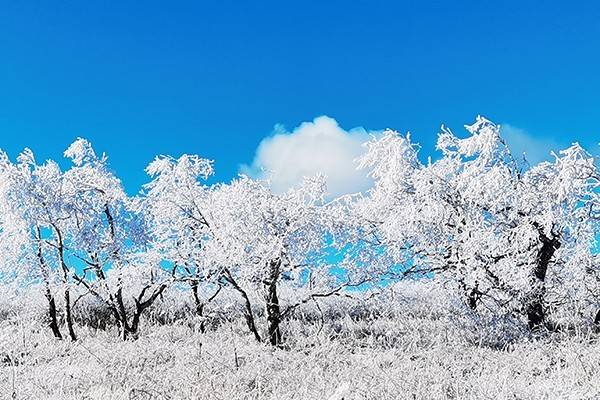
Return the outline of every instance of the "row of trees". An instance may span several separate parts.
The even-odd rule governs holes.
[[[65,328],[72,341],[77,337],[72,315],[74,289],[101,301],[111,313],[123,338],[136,337],[143,314],[167,290],[188,290],[198,316],[203,318],[205,306],[225,290],[238,294],[248,327],[255,339],[279,345],[282,341],[281,323],[300,306],[323,297],[339,295],[351,288],[365,288],[393,280],[425,278],[438,280],[462,297],[472,313],[490,312],[508,314],[525,319],[533,330],[557,314],[593,318],[600,302],[600,261],[593,251],[600,218],[600,173],[592,157],[576,144],[554,156],[554,161],[531,166],[513,157],[495,125],[480,116],[462,140],[443,127],[437,143],[442,155],[435,161],[420,162],[417,147],[409,137],[390,130],[366,143],[366,151],[357,166],[369,170],[375,184],[368,194],[347,195],[327,202],[324,176],[309,177],[300,185],[283,194],[274,193],[266,182],[242,176],[227,184],[207,185],[205,181],[213,172],[212,162],[194,155],[157,158],[146,168],[151,180],[137,196],[128,196],[102,156],[98,156],[87,141],[79,138],[64,152],[73,164],[64,172],[54,160],[39,164],[27,149],[13,163],[6,154],[0,154],[0,260],[4,280],[38,284],[47,300],[49,326],[56,338],[63,338]],[[259,327],[252,298],[261,298],[266,317],[266,327]],[[283,284],[292,297],[280,300]]]

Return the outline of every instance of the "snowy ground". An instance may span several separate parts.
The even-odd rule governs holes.
[[[287,349],[276,349],[254,342],[241,321],[218,326],[203,335],[199,333],[193,320],[182,320],[172,325],[145,324],[140,339],[123,343],[114,330],[103,331],[79,326],[80,340],[75,343],[54,340],[39,322],[30,319],[6,318],[0,325],[0,398],[6,399],[310,399],[600,399],[600,347],[593,335],[577,332],[548,335],[540,339],[524,336],[512,343],[503,346],[490,340],[490,334],[479,331],[477,327],[458,328],[451,318],[444,319],[422,311],[407,312],[355,319],[342,315],[324,325],[316,319],[295,319],[286,323]]]

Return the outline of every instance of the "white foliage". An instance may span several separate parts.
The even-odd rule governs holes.
[[[554,162],[544,162],[525,171],[520,170],[500,135],[500,127],[479,116],[475,124],[466,127],[470,135],[462,140],[443,127],[437,143],[444,157],[422,165],[417,158],[418,147],[410,142],[410,137],[390,131],[366,144],[368,152],[360,161],[360,167],[369,169],[376,182],[368,197],[358,204],[356,212],[376,227],[375,234],[399,264],[404,264],[408,273],[435,273],[437,277],[458,285],[457,289],[481,299],[490,306],[501,306],[517,312],[536,287],[534,270],[541,261],[543,243],[555,240],[547,267],[548,279],[543,285],[550,296],[562,297],[568,290],[567,286],[586,287],[595,281],[598,268],[590,259],[598,230],[596,217],[600,184],[599,172],[592,157],[576,144],[556,155]],[[580,308],[598,301],[589,291],[585,296],[576,296]],[[561,306],[561,301],[550,302],[549,308]]]
[[[79,137],[63,154],[73,162],[64,172],[52,159],[39,165],[30,149],[25,149],[13,163],[6,154],[0,152],[0,277],[15,289],[37,281],[49,302],[60,294],[59,304],[68,308],[68,290],[93,298],[108,308],[120,326],[137,325],[142,313],[168,290],[190,292],[201,320],[203,307],[224,289],[242,296],[250,320],[257,303],[266,307],[267,319],[278,324],[293,311],[323,299],[383,287],[406,278],[430,279],[462,299],[462,312],[474,320],[483,316],[497,318],[526,316],[530,319],[551,317],[554,322],[591,321],[600,305],[600,261],[594,249],[599,231],[600,207],[600,174],[595,160],[577,144],[552,155],[554,159],[526,168],[515,160],[501,134],[500,127],[482,117],[466,127],[467,137],[459,137],[443,126],[437,142],[440,157],[423,162],[411,137],[388,129],[364,144],[364,154],[356,164],[374,182],[371,191],[329,199],[327,179],[321,174],[306,176],[286,191],[277,182],[240,176],[228,183],[207,184],[206,180],[214,173],[212,161],[195,155],[159,156],[146,167],[150,180],[139,195],[130,197],[109,168],[106,155],[98,156],[88,141]],[[308,133],[317,138],[321,134],[311,125]]]

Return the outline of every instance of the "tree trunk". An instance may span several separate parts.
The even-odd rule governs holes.
[[[62,271],[63,284],[65,285],[64,295],[65,305],[65,317],[69,335],[72,341],[77,341],[73,325],[70,297],[69,280],[69,269],[65,261],[63,237],[61,232],[55,224],[51,224],[56,234],[57,240],[57,247],[59,260]]]
[[[120,325],[120,335],[123,340],[137,340],[139,335],[139,315],[136,319],[135,315],[130,325],[127,320]]]
[[[561,247],[557,236],[553,236],[551,239],[540,231],[540,238],[542,245],[537,255],[536,264],[534,270],[533,285],[526,308],[526,312],[530,329],[533,329],[539,326],[544,322],[546,315],[544,307],[545,295],[545,280],[549,264],[556,250]]]
[[[195,280],[190,283],[195,306],[195,312],[197,316],[201,318],[200,329],[201,333],[205,333],[205,322],[203,318],[204,317],[203,313],[205,304],[201,300],[198,292],[199,288],[199,283]]]
[[[126,340],[130,339],[135,340],[138,338],[139,324],[141,313],[140,311],[136,309],[130,323],[126,311],[120,312],[120,322],[119,326],[120,330],[120,335],[122,340]]]
[[[121,335],[123,340],[130,339],[130,338],[134,340],[138,338],[139,326],[141,316],[146,309],[151,306],[154,302],[163,292],[167,288],[167,283],[163,283],[157,287],[145,301],[144,296],[151,287],[151,285],[144,287],[136,299],[134,297],[135,305],[135,309],[130,323],[129,321],[126,308],[123,299],[121,287],[118,289],[116,295],[116,299],[121,322]]]
[[[48,314],[50,322],[49,321],[49,326],[51,329],[55,338],[62,339],[62,335],[59,328],[58,324],[57,311],[55,300],[51,292],[49,287],[47,287],[45,295],[48,301]]]
[[[62,339],[62,335],[60,331],[58,323],[56,303],[50,287],[50,272],[43,255],[41,231],[38,225],[36,226],[37,240],[37,255],[44,283],[45,291],[45,296],[48,302],[48,308],[49,326],[51,329],[55,338]]]
[[[475,286],[471,288],[467,286],[465,282],[461,281],[459,282],[463,289],[466,299],[466,304],[472,311],[476,311],[478,303],[480,299],[482,294],[478,288],[478,282],[475,282]]]
[[[70,293],[69,289],[67,288],[64,293],[65,305],[65,316],[67,327],[69,334],[70,337],[72,341],[76,341],[77,339],[74,329],[73,324],[71,308]]]
[[[261,342],[263,341],[257,329],[251,304],[249,298],[244,290],[241,295],[244,299],[245,309],[245,317],[247,325],[249,329],[253,335],[256,341]]]
[[[280,328],[281,318],[281,312],[277,292],[277,286],[280,270],[281,260],[277,260],[275,261],[271,261],[269,265],[270,270],[269,279],[265,282],[267,291],[266,296],[266,303],[267,325],[269,340],[270,344],[274,346],[279,346],[282,342],[282,337]]]
[[[127,340],[129,332],[128,319],[126,308],[123,299],[122,292],[122,288],[118,288],[117,293],[116,291],[115,297],[117,308],[118,321],[120,330],[120,335],[123,340]]]
[[[476,310],[479,297],[476,289],[472,289],[469,293],[468,291],[467,299],[467,303],[470,309],[474,311]]]
[[[144,308],[140,307],[139,304],[136,304],[136,309],[133,316],[132,321],[129,327],[129,332],[134,340],[138,338],[139,326],[140,319],[142,314],[144,310]]]
[[[253,335],[257,342],[262,342],[262,339],[257,329],[253,312],[250,300],[246,292],[235,280],[229,270],[225,270],[224,279],[232,285],[234,289],[238,291],[244,300],[244,304],[245,310],[244,314],[248,328]]]
[[[195,314],[201,318],[200,327],[201,333],[205,333],[206,329],[206,321],[204,317],[204,310],[205,306],[213,301],[217,296],[220,292],[222,288],[221,284],[219,283],[216,291],[205,301],[202,300],[199,293],[199,280],[197,279],[190,282],[195,308]]]

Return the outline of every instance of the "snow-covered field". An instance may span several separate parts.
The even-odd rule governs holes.
[[[466,319],[454,313],[440,300],[394,301],[393,307],[389,303],[331,299],[323,305],[324,321],[310,307],[285,323],[285,346],[280,349],[253,341],[243,321],[232,312],[227,323],[215,319],[205,334],[199,333],[197,319],[183,315],[168,324],[145,320],[138,340],[122,341],[115,329],[102,330],[78,325],[79,341],[56,340],[31,310],[18,312],[15,307],[8,311],[0,325],[0,398],[17,399],[542,399],[594,399],[600,397],[600,345],[594,332],[577,330],[534,337],[527,333],[508,339],[500,324]]]

